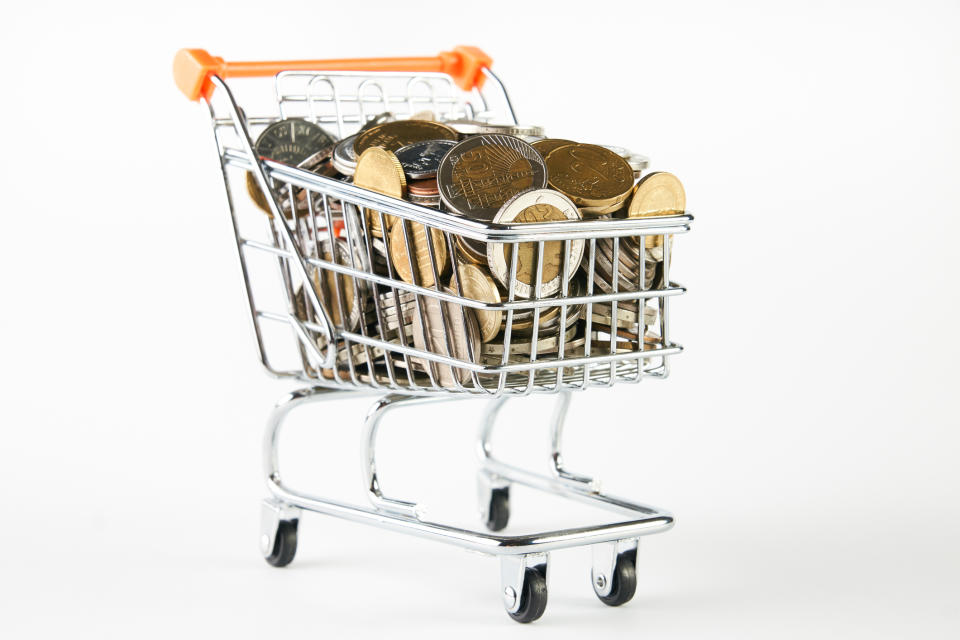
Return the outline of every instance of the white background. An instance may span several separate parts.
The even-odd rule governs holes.
[[[960,12],[956,3],[623,3],[556,3],[528,9],[517,3],[312,3],[19,4],[2,20],[3,212],[2,288],[3,430],[0,452],[0,637],[399,637],[469,637],[956,638],[960,633],[960,480],[956,404],[960,163]],[[554,553],[547,615],[533,626],[517,626],[501,612],[496,561],[425,542],[323,517],[304,518],[297,561],[282,571],[266,566],[257,551],[260,431],[271,404],[287,388],[263,376],[255,361],[236,258],[205,111],[176,92],[169,67],[178,47],[201,47],[229,59],[428,55],[461,43],[482,46],[512,93],[519,117],[559,137],[626,145],[683,179],[696,224],[678,243],[673,273],[690,291],[674,304],[673,336],[687,347],[669,380],[578,395],[573,405],[568,441],[570,466],[599,474],[612,492],[671,508],[679,520],[674,530],[642,541],[636,600],[617,610],[600,605],[588,584],[589,551]],[[384,484],[394,493],[422,500],[434,516],[474,525],[472,437],[480,404],[466,403],[398,413],[382,435]],[[336,497],[359,499],[359,422],[370,398],[333,402],[290,428],[290,477]],[[546,463],[545,401],[533,399],[515,404],[498,444],[541,468]],[[581,511],[516,490],[513,521],[521,528],[578,523]]]

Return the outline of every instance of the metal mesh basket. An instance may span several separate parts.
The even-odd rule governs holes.
[[[485,68],[485,90],[463,91],[443,73],[287,71],[274,76],[272,96],[261,79],[225,82],[216,75],[209,79],[218,89],[209,102],[260,359],[270,373],[332,388],[369,388],[412,394],[468,393],[494,396],[575,390],[668,375],[670,357],[682,349],[669,338],[670,299],[685,290],[669,279],[673,236],[687,232],[692,218],[687,214],[633,219],[608,219],[505,225],[472,220],[366,190],[355,185],[256,157],[251,142],[262,128],[283,118],[302,117],[341,137],[353,134],[372,116],[388,110],[400,118],[428,110],[443,119],[463,118],[516,124],[516,119],[504,86]],[[503,258],[509,286],[502,289],[500,303],[480,302],[467,295],[455,256],[490,249]],[[269,216],[253,205],[245,190],[248,179],[272,195]],[[500,325],[494,337],[482,341],[479,318],[488,331],[498,317]],[[374,228],[387,229],[390,215],[398,231],[375,236]],[[397,254],[406,256],[406,264],[384,257]]]

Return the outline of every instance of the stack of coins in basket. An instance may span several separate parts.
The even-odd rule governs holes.
[[[650,338],[647,330],[657,322],[658,308],[639,299],[561,305],[561,300],[595,294],[649,290],[663,286],[664,243],[672,243],[672,237],[644,236],[600,239],[586,252],[584,240],[515,243],[487,243],[465,236],[448,236],[437,229],[369,209],[358,211],[353,207],[283,186],[275,194],[285,217],[294,220],[311,246],[301,247],[307,255],[457,297],[492,304],[510,301],[558,299],[558,305],[509,311],[480,309],[314,267],[312,283],[330,321],[337,327],[426,352],[485,365],[502,365],[560,353],[568,357],[582,356],[589,339],[628,346]],[[649,159],[620,148],[545,137],[542,128],[461,120],[441,121],[428,111],[402,120],[385,113],[369,120],[356,134],[338,141],[319,125],[296,117],[277,121],[260,133],[255,148],[260,156],[455,216],[489,223],[516,224],[591,219],[595,220],[670,215],[685,211],[685,192],[679,180],[668,172],[645,172]],[[441,387],[470,384],[471,371],[355,343],[337,353],[337,367],[374,365],[377,358],[422,373],[429,372]],[[255,204],[269,213],[268,202],[249,173],[246,187]],[[353,233],[330,234],[322,212],[353,227]],[[302,292],[295,292],[297,314],[309,321]]]

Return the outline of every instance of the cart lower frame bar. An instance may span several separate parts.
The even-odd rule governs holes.
[[[478,472],[482,512],[490,492],[517,484],[586,503],[625,515],[631,519],[596,525],[553,530],[523,535],[505,535],[460,528],[424,519],[417,503],[386,497],[382,491],[376,469],[376,443],[378,430],[383,418],[397,408],[458,399],[447,396],[432,397],[389,394],[377,400],[366,415],[363,437],[364,484],[371,505],[355,505],[313,495],[290,488],[281,481],[278,451],[280,436],[285,420],[293,410],[307,404],[342,397],[346,392],[319,387],[308,387],[288,394],[279,401],[269,418],[263,444],[264,470],[271,497],[264,502],[261,536],[262,551],[268,556],[275,549],[280,523],[297,521],[301,511],[310,511],[450,544],[474,551],[501,557],[501,575],[505,605],[510,613],[516,613],[527,570],[539,570],[545,578],[549,551],[589,545],[594,545],[594,587],[601,596],[611,588],[610,574],[620,553],[636,553],[638,537],[666,531],[674,525],[674,518],[668,511],[602,493],[595,478],[570,472],[563,466],[561,447],[563,427],[571,396],[570,392],[559,393],[550,424],[552,475],[539,474],[502,462],[493,456],[491,440],[498,416],[507,398],[489,400],[480,425],[478,448],[481,465]]]

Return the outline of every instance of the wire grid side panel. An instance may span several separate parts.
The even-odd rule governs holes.
[[[285,221],[312,274],[306,283],[298,282],[294,272],[282,274],[283,288],[292,301],[290,305],[313,344],[302,344],[303,376],[328,385],[369,387],[416,393],[528,394],[641,381],[642,377],[667,375],[667,358],[677,350],[668,338],[668,299],[678,291],[668,284],[670,238],[629,234],[611,238],[576,238],[560,242],[512,243],[505,254],[524,257],[511,260],[508,282],[517,282],[555,266],[558,271],[567,275],[558,291],[548,295],[538,286],[520,296],[516,287],[500,290],[500,302],[472,299],[455,264],[462,260],[461,237],[408,220],[402,212],[387,213],[365,210],[357,202],[307,190],[305,196],[286,185],[279,190],[306,206],[288,203],[292,216]],[[307,303],[304,287],[312,287],[336,330],[332,342],[324,338],[314,312]],[[480,340],[477,317],[483,313],[497,315],[499,326],[495,336]],[[311,352],[313,346],[335,349],[336,365],[323,370]],[[258,310],[258,315],[284,321],[280,314]],[[579,242],[583,246],[582,255],[571,250]],[[390,229],[389,233],[375,234],[375,229]]]
[[[463,92],[444,74],[418,74],[383,73],[367,76],[346,73],[316,72],[283,72],[276,77],[275,88],[280,117],[298,117],[308,119],[326,128],[341,139],[354,133],[369,119],[387,111],[400,120],[427,111],[431,119],[445,120],[466,118],[487,120],[507,117],[489,104],[484,95],[477,91]]]

